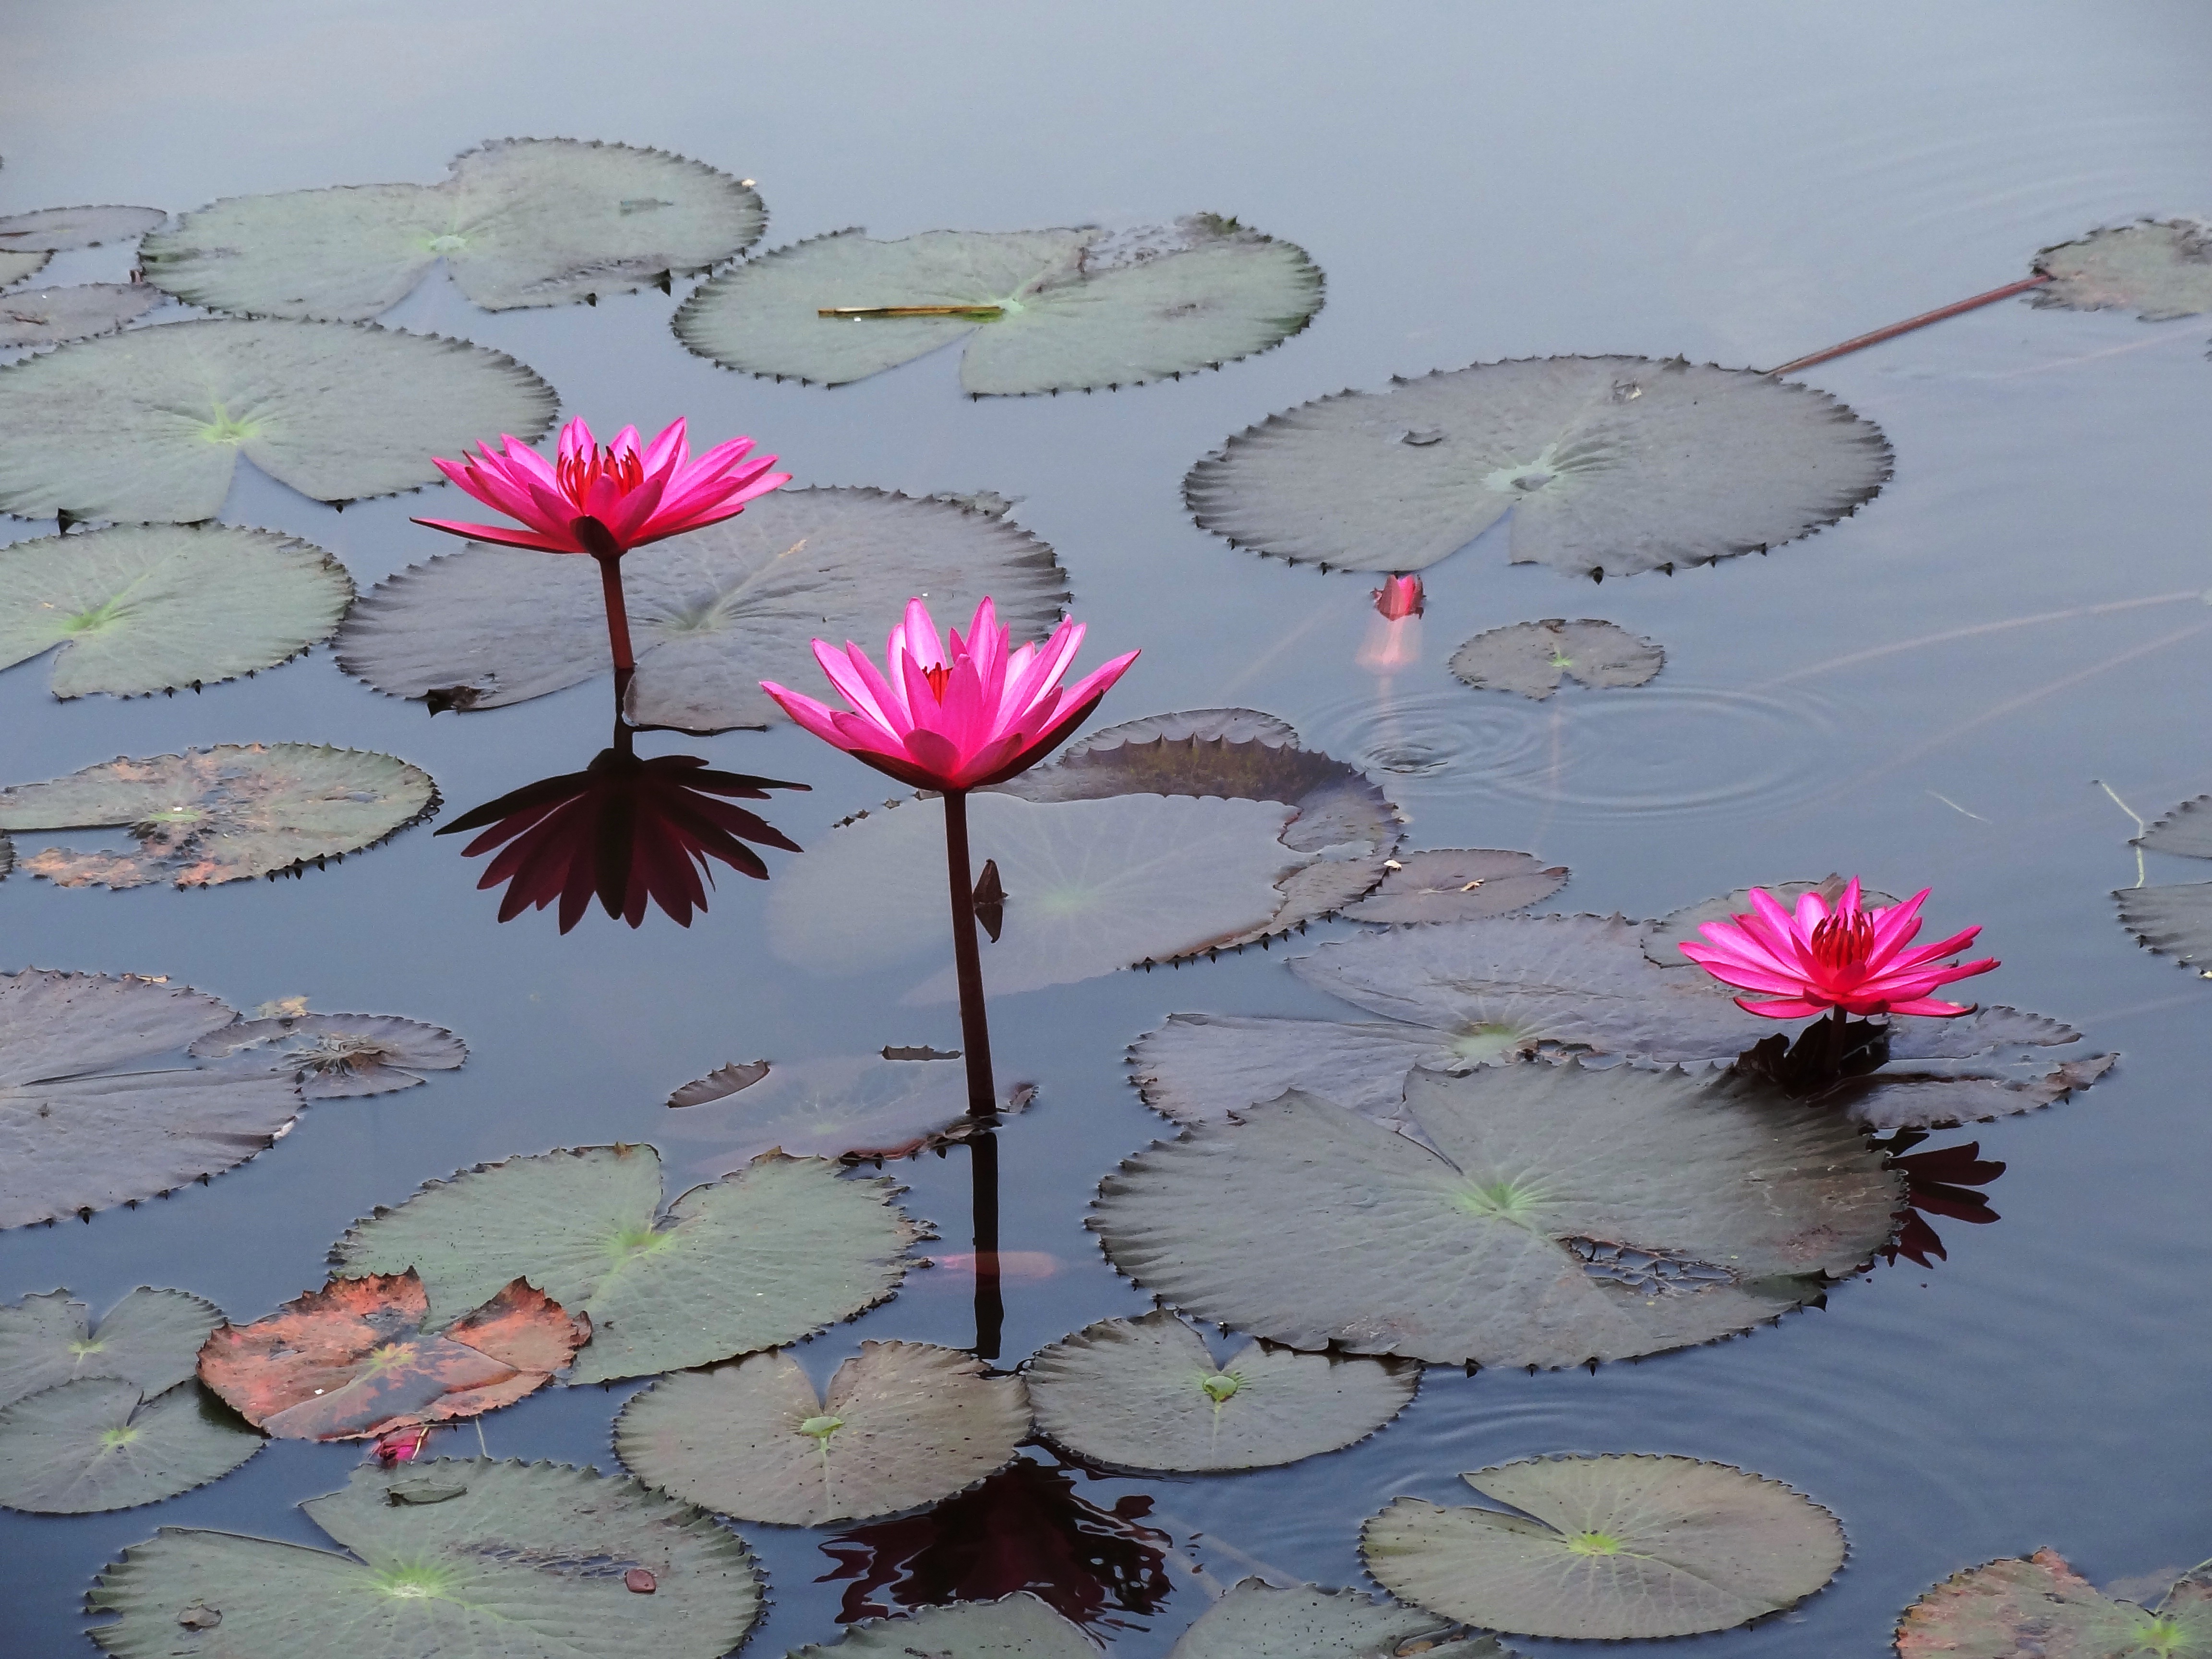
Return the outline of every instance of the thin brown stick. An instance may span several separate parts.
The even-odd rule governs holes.
[[[2045,285],[2053,279],[2045,272],[1907,319],[1797,359],[1767,371],[1769,377],[1784,376],[1881,343],[1929,325]]]

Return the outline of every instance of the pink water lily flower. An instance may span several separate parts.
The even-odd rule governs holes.
[[[806,730],[903,782],[951,793],[1000,783],[1030,768],[1071,734],[1139,653],[1134,650],[1107,663],[1072,687],[1059,684],[1082,644],[1085,626],[1065,619],[1042,647],[1028,642],[1010,650],[1011,630],[1000,625],[988,597],[980,603],[965,639],[956,629],[943,641],[923,601],[910,599],[902,622],[887,638],[885,671],[880,672],[860,648],[848,641],[841,652],[818,638],[811,645],[824,672],[854,710],[836,709],[770,681],[762,686]]]
[[[1856,1017],[1891,1014],[1952,1017],[1971,1012],[1973,1007],[1932,999],[1929,994],[1943,984],[1990,970],[2000,964],[1991,957],[1961,964],[1951,960],[1979,933],[1978,926],[1917,950],[1907,948],[1920,929],[1919,908],[1929,889],[1897,905],[1866,909],[1861,906],[1861,884],[1854,878],[1832,910],[1816,891],[1800,896],[1794,915],[1759,888],[1749,890],[1754,913],[1699,926],[1707,945],[1680,944],[1682,952],[1724,983],[1765,994],[1735,999],[1747,1012],[1775,1018],[1792,1018],[1837,1010]]]

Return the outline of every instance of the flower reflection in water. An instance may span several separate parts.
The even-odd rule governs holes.
[[[1925,1131],[1901,1129],[1872,1144],[1887,1155],[1886,1165],[1906,1176],[1908,1210],[1903,1213],[1897,1237],[1881,1252],[1893,1265],[1900,1255],[1925,1268],[1948,1258],[1939,1237],[1924,1217],[1936,1215],[1975,1224],[1985,1224],[2000,1219],[1984,1194],[1971,1189],[1993,1182],[2007,1168],[2005,1162],[1980,1159],[1978,1141],[1917,1152],[1908,1151],[1928,1137]]]

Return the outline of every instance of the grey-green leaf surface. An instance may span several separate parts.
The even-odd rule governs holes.
[[[164,210],[137,206],[95,205],[43,209],[0,217],[0,252],[48,253],[119,242],[145,234],[168,216]]]
[[[1663,648],[1609,622],[1587,618],[1571,622],[1553,618],[1492,629],[1465,641],[1449,659],[1449,672],[1470,687],[1512,692],[1535,700],[1549,699],[1568,678],[1590,688],[1625,688],[1643,685],[1656,677],[1666,661]]]
[[[853,1626],[836,1642],[793,1649],[787,1659],[817,1659],[833,1653],[852,1659],[915,1659],[919,1655],[929,1659],[1096,1659],[1097,1650],[1080,1628],[1025,1591],[989,1603],[957,1602],[923,1608],[908,1616],[865,1621]]]
[[[1308,1583],[1279,1588],[1255,1578],[1240,1581],[1202,1614],[1178,1640],[1169,1659],[1395,1659],[1407,1652],[1439,1654],[1443,1659],[1509,1659],[1511,1652],[1488,1632],[1466,1632],[1456,1620],[1351,1589],[1328,1592]]]
[[[987,593],[1017,640],[1043,637],[1055,624],[1067,595],[1066,576],[1046,544],[1006,520],[951,503],[865,488],[781,490],[755,501],[737,518],[629,552],[620,566],[638,665],[628,710],[636,721],[702,732],[770,725],[787,719],[757,684],[768,678],[812,694],[830,695],[809,641],[855,639],[874,655],[909,596],[927,595],[940,624],[963,627]],[[589,558],[474,545],[399,573],[357,603],[337,640],[339,665],[387,694],[463,709],[500,708],[609,674],[602,581]]]
[[[765,226],[765,211],[751,186],[704,164],[658,150],[564,138],[495,141],[455,159],[447,179],[432,185],[398,184],[342,186],[226,199],[182,216],[174,228],[148,238],[142,252],[148,281],[194,304],[248,315],[336,320],[365,320],[399,301],[442,258],[461,293],[489,310],[557,305],[631,291],[671,275],[702,270],[751,246]]]
[[[0,1507],[53,1516],[122,1510],[156,1502],[217,1480],[255,1455],[265,1442],[195,1382],[185,1382],[144,1401],[137,1384],[115,1378],[89,1376],[58,1384],[0,1409]]]
[[[2134,843],[2146,849],[2197,858],[2212,858],[2212,794],[2185,800],[2136,838]]]
[[[2123,926],[2146,947],[2193,969],[2212,968],[2212,883],[2191,883],[2120,890],[2115,894]]]
[[[2026,1559],[2008,1558],[1966,1570],[1936,1585],[1904,1612],[1895,1636],[1900,1659],[2007,1659],[2031,1652],[2100,1659],[2203,1659],[2212,1651],[2212,1577],[2196,1568],[2180,1577],[2153,1608],[2100,1593],[2048,1547]]]
[[[0,369],[0,510],[22,516],[186,522],[213,519],[222,509],[240,456],[279,482],[319,501],[341,502],[416,488],[439,480],[432,456],[462,454],[471,441],[507,432],[532,441],[549,428],[557,404],[552,388],[509,356],[463,342],[356,325],[211,319],[164,325],[68,345]]]
[[[1891,472],[1890,448],[1878,429],[1826,393],[1747,371],[1624,356],[1519,359],[1397,381],[1385,392],[1343,392],[1269,417],[1194,468],[1185,481],[1186,501],[1200,525],[1240,546],[1297,562],[1376,571],[1419,571],[1448,556],[1511,513],[1511,562],[1541,562],[1566,574],[1618,575],[1692,565],[1779,545],[1846,515],[1873,498]]]
[[[939,1501],[969,1486],[1012,1461],[1030,1427],[1030,1408],[1020,1378],[986,1376],[981,1362],[961,1351],[923,1343],[869,1341],[841,1365],[820,1396],[799,1364],[783,1352],[758,1353],[712,1372],[685,1371],[663,1379],[626,1405],[614,1428],[616,1451],[627,1468],[650,1485],[702,1507],[742,1520],[799,1526],[884,1515]]]
[[[1090,1462],[1145,1471],[1209,1472],[1277,1466],[1351,1445],[1380,1429],[1412,1401],[1421,1368],[1407,1361],[1305,1353],[1255,1340],[1217,1366],[1202,1337],[1173,1314],[1162,1310],[1139,1318],[1103,1320],[1042,1349],[1026,1370],[1039,1430]]]
[[[183,1046],[233,1018],[232,1010],[213,998],[152,979],[33,970],[0,975],[0,1227],[17,1226],[148,1199],[245,1162],[274,1143],[301,1109],[299,1091],[288,1077],[243,1078],[183,1066]]]
[[[1132,1045],[1133,1077],[1146,1104],[1181,1124],[1222,1121],[1295,1089],[1395,1127],[1403,1125],[1405,1079],[1417,1066],[1442,1070],[1510,1059],[1522,1034],[1501,1028],[1476,1031],[1455,1041],[1429,1027],[1401,1023],[1357,1022],[1179,1012]]]
[[[1682,907],[1644,926],[1644,952],[1658,966],[1700,971],[1678,950],[1680,943],[1706,943],[1700,929],[1705,922],[1733,921],[1736,916],[1753,913],[1749,885],[1728,894]],[[1825,878],[1757,884],[1786,908],[1794,912],[1797,901],[1807,892],[1816,892],[1832,907],[1844,890],[1849,878],[1833,872]],[[1899,902],[1887,893],[1863,889],[1862,903],[1868,907],[1888,907]]]
[[[45,252],[10,252],[0,247],[0,290],[25,280],[42,269],[51,258],[51,253]]]
[[[687,348],[724,366],[760,375],[843,385],[963,340],[961,386],[975,397],[1100,389],[1176,376],[1266,350],[1305,326],[1322,304],[1322,276],[1302,250],[1213,216],[1201,214],[1146,235],[1113,237],[1090,228],[1007,233],[933,231],[893,242],[872,241],[859,230],[840,231],[750,259],[709,280],[678,309],[673,327]],[[962,316],[823,317],[825,308],[947,307],[975,308]]]
[[[1364,1525],[1361,1550],[1370,1572],[1396,1595],[1440,1613],[1507,1632],[1578,1639],[1648,1639],[1727,1629],[1792,1606],[1822,1588],[1844,1562],[1844,1532],[1830,1512],[1781,1483],[1732,1467],[1682,1457],[1626,1455],[1536,1458],[1475,1471],[1463,1477],[1480,1495],[1522,1512],[1443,1506],[1401,1497]]]
[[[0,349],[36,348],[112,332],[137,319],[167,297],[144,284],[87,283],[9,293],[0,298]],[[7,254],[0,252],[0,278],[4,278]]]
[[[1865,1264],[1888,1237],[1904,1190],[1844,1115],[1819,1113],[1732,1077],[1529,1062],[1455,1077],[1415,1071],[1407,1083],[1407,1133],[1297,1092],[1247,1112],[1245,1123],[1206,1123],[1129,1159],[1105,1180],[1089,1221],[1116,1268],[1185,1312],[1297,1347],[1408,1356],[1432,1362],[1555,1367],[1650,1353],[1715,1340],[1779,1317]],[[1589,1271],[1574,1240],[1613,1242],[1700,1269],[1676,1287],[1647,1293]]]
[[[307,1515],[347,1553],[204,1529],[166,1528],[105,1570],[87,1601],[89,1612],[112,1619],[87,1632],[113,1659],[172,1659],[174,1655],[264,1655],[295,1651],[310,1626],[319,1650],[356,1659],[424,1659],[461,1653],[512,1659],[720,1659],[739,1645],[761,1613],[762,1582],[742,1541],[704,1515],[628,1480],[548,1462],[528,1465],[483,1459],[357,1469],[346,1489],[303,1504]],[[641,1568],[653,1577],[650,1595],[627,1589],[625,1575]],[[179,1616],[197,1607],[201,1616],[185,1626]]]
[[[322,549],[276,532],[221,525],[135,525],[18,543],[0,550],[0,668],[59,647],[51,678],[54,695],[65,699],[97,692],[128,696],[215,683],[285,662],[333,631],[353,599],[353,586],[343,567]]]
[[[395,1016],[308,1013],[237,1022],[194,1042],[190,1051],[195,1058],[232,1060],[241,1066],[264,1064],[268,1071],[298,1078],[302,1097],[310,1100],[368,1096],[422,1085],[422,1071],[456,1069],[466,1060],[466,1045],[449,1030]]]
[[[888,1180],[840,1179],[836,1164],[813,1159],[765,1158],[720,1182],[691,1188],[661,1212],[661,1159],[651,1146],[592,1147],[509,1159],[430,1183],[405,1203],[356,1224],[333,1247],[332,1261],[347,1274],[418,1271],[430,1299],[432,1325],[481,1304],[514,1278],[525,1278],[570,1312],[590,1316],[594,1337],[578,1354],[569,1380],[586,1383],[698,1365],[799,1340],[889,1297],[902,1279],[917,1229],[892,1202]]]
[[[216,1305],[183,1291],[139,1286],[114,1304],[93,1329],[87,1304],[72,1300],[66,1290],[28,1296],[21,1303],[0,1308],[0,1407],[58,1383],[82,1378],[124,1379],[149,1398],[162,1393],[195,1374],[198,1350],[210,1332],[224,1320]]]
[[[2030,295],[2033,305],[2079,309],[2120,308],[2133,310],[2145,320],[2163,320],[2212,311],[2212,226],[2194,219],[2147,221],[2096,231],[2084,238],[2045,249],[2038,254],[2034,269],[2053,279]]]
[[[706,1178],[719,1176],[772,1150],[796,1158],[886,1158],[904,1156],[963,1126],[968,1105],[964,1066],[956,1058],[889,1060],[878,1056],[830,1056],[764,1066],[755,1081],[673,1110],[656,1137],[677,1170]],[[678,1091],[679,1096],[736,1070],[740,1078],[749,1067],[728,1068]]]
[[[24,867],[64,887],[131,888],[169,879],[177,887],[203,886],[301,869],[375,845],[433,811],[439,796],[428,774],[390,755],[300,744],[233,745],[98,764],[58,780],[0,788],[0,828],[14,831],[117,827],[131,831],[129,848],[82,853],[50,848],[23,860]]]
[[[1347,919],[1376,923],[1398,923],[1473,921],[1520,910],[1553,895],[1565,885],[1570,872],[1565,866],[1547,866],[1536,857],[1522,852],[1487,849],[1431,849],[1411,852],[1386,872],[1375,890],[1340,912]]]

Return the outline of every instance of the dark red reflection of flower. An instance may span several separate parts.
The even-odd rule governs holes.
[[[809,786],[709,769],[702,759],[693,756],[635,757],[629,728],[617,727],[614,745],[602,751],[583,772],[540,780],[471,811],[437,831],[441,835],[484,829],[463,851],[470,857],[500,849],[477,885],[483,889],[509,884],[498,915],[501,922],[558,899],[560,932],[570,931],[597,896],[608,915],[640,927],[650,899],[682,927],[706,908],[712,859],[750,877],[765,880],[769,871],[746,842],[798,852],[798,846],[762,818],[722,798],[766,799],[768,789],[805,789]]]
[[[2006,1170],[2005,1162],[1980,1159],[1978,1140],[1917,1153],[1905,1151],[1927,1138],[1923,1131],[1899,1130],[1874,1146],[1887,1154],[1884,1166],[1901,1171],[1907,1179],[1906,1204],[1896,1239],[1881,1252],[1893,1265],[1900,1255],[1923,1267],[1931,1267],[1935,1260],[1948,1260],[1941,1239],[1924,1217],[1934,1214],[1975,1224],[1984,1224],[2000,1219],[1984,1194],[1970,1189],[1992,1182]]]
[[[1150,1497],[1129,1494],[1103,1510],[1077,1494],[1070,1468],[1043,1466],[1025,1455],[974,1490],[941,1503],[925,1513],[853,1528],[821,1546],[839,1565],[816,1582],[850,1581],[837,1620],[842,1625],[919,1607],[990,1600],[1027,1589],[1087,1630],[1145,1627],[1116,1613],[1153,1614],[1171,1593],[1163,1555],[1169,1536],[1139,1522],[1152,1508]]]

